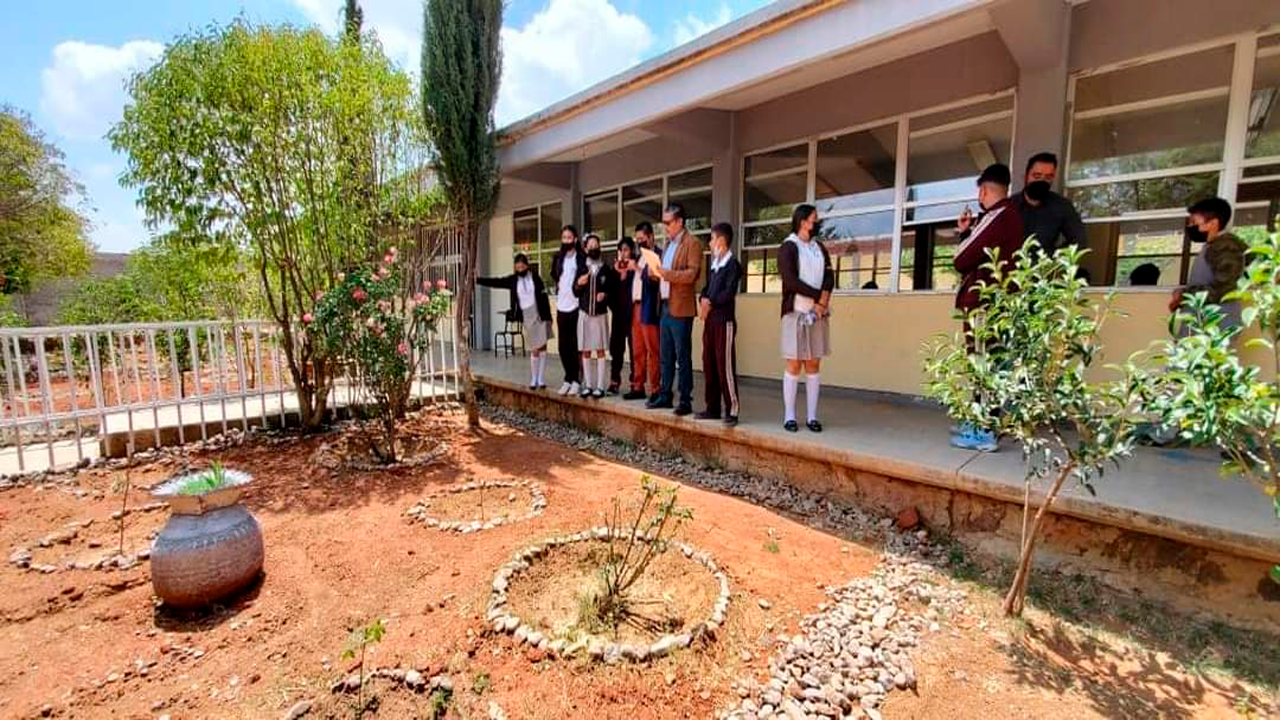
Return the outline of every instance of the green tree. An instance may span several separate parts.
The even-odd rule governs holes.
[[[48,141],[27,115],[7,105],[0,105],[0,294],[27,292],[47,278],[84,274],[89,268],[94,250],[87,236],[89,224],[82,213],[84,198],[83,189],[65,166],[63,153]]]
[[[1226,457],[1221,470],[1225,477],[1244,477],[1269,497],[1276,514],[1280,519],[1280,374],[1280,263],[1280,233],[1256,238],[1248,251],[1251,261],[1235,293],[1227,298],[1244,301],[1243,328],[1224,328],[1222,309],[1207,302],[1205,292],[1186,298],[1177,316],[1187,329],[1182,338],[1165,342],[1157,357],[1163,361],[1156,392],[1152,394],[1148,407],[1166,427],[1176,429],[1181,439],[1194,444],[1217,443]],[[1239,354],[1240,336],[1244,329],[1257,334],[1243,344],[1246,349],[1262,350],[1262,366],[1244,362]],[[1271,578],[1280,584],[1280,565],[1272,570]]]
[[[1093,493],[1092,482],[1103,474],[1106,465],[1117,463],[1130,453],[1146,385],[1132,362],[1125,366],[1122,379],[1105,382],[1087,382],[1086,375],[1101,351],[1099,336],[1110,311],[1109,301],[1097,305],[1086,294],[1087,284],[1076,276],[1082,251],[1070,248],[1048,256],[1036,251],[1037,244],[1031,240],[1018,252],[1016,265],[1007,271],[992,257],[993,281],[980,287],[982,306],[966,315],[969,331],[935,341],[925,362],[927,395],[944,404],[952,418],[1019,441],[1025,462],[1023,522],[1017,570],[1003,607],[1006,615],[1021,616],[1036,543],[1047,514],[1066,481],[1072,478]],[[1032,499],[1032,484],[1047,480],[1051,483],[1041,499]]]
[[[120,122],[108,133],[114,147],[129,157],[123,182],[140,190],[140,202],[151,223],[169,223],[182,237],[244,243],[261,286],[264,307],[280,328],[284,355],[296,390],[303,428],[316,429],[326,420],[327,398],[337,370],[322,346],[298,325],[317,297],[335,285],[338,274],[381,252],[377,247],[427,217],[432,201],[417,178],[426,161],[427,140],[409,76],[389,62],[374,36],[362,35],[357,43],[334,40],[315,29],[258,26],[239,20],[182,36],[168,46],[159,62],[129,81],[131,99]]]
[[[469,426],[478,427],[479,418],[470,370],[470,318],[473,308],[480,224],[489,221],[496,205],[500,179],[497,157],[494,112],[502,64],[500,40],[503,6],[501,0],[425,0],[422,51],[422,106],[435,151],[434,166],[442,184],[451,220],[463,228],[456,314],[459,366]]]
[[[363,20],[363,11],[359,4],[358,0],[346,0],[343,11],[343,18],[345,38],[358,43],[362,32]]]

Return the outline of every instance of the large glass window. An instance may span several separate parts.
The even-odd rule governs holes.
[[[1280,213],[1280,34],[1259,38],[1247,123],[1244,165],[1237,190],[1237,216],[1235,222],[1237,233],[1247,241],[1259,239],[1263,235],[1276,232]]]
[[[1153,284],[1170,287],[1186,280],[1191,255],[1183,237],[1186,207],[1197,200],[1218,194],[1223,167],[1235,44],[1230,44],[1080,77],[1074,81],[1070,147],[1066,179],[1067,192],[1085,220],[1091,253],[1083,263],[1092,284],[1122,286]]]
[[[563,225],[561,203],[555,202],[534,207],[518,210],[513,213],[513,243],[515,252],[527,254],[534,270],[543,276],[546,281],[550,282],[551,258],[559,247],[561,229]]]
[[[900,255],[899,290],[951,290],[959,281],[952,265],[955,248],[959,241],[955,228],[956,221],[966,206],[977,212],[977,177],[989,164],[1010,162],[1013,125],[1013,97],[1005,96],[967,106],[911,118],[909,122],[906,195]]]
[[[603,247],[612,247],[620,237],[620,225],[619,212],[621,206],[619,202],[619,191],[615,189],[607,192],[591,195],[584,198],[585,218],[583,234],[593,233],[599,236]]]

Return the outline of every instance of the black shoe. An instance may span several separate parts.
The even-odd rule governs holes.
[[[646,409],[671,409],[674,405],[671,399],[664,398],[660,395],[650,396],[650,398],[646,403]]]
[[[788,432],[794,433],[798,431],[798,425],[796,421],[792,420],[787,420],[789,421],[784,422],[783,428]]]
[[[611,396],[616,396],[619,392],[619,384],[613,383],[608,386],[607,390],[607,394]]]
[[[738,418],[735,416],[726,416],[723,421],[723,424],[727,427],[733,427],[737,426],[738,422]]]
[[[674,413],[677,416],[687,416],[693,412],[691,404],[687,403],[682,403],[677,407],[675,408]]]
[[[811,432],[819,433],[823,431],[823,426],[819,421],[815,419],[807,422],[807,427]]]
[[[579,397],[585,399],[591,397],[592,393],[591,389],[585,386],[580,389]]]
[[[695,419],[700,420],[716,420],[721,419],[721,413],[717,412],[713,413],[709,411],[700,411],[695,414]]]
[[[604,398],[606,394],[605,391],[597,388],[594,392],[592,396],[595,399],[600,399]]]
[[[642,390],[632,390],[623,395],[623,399],[626,401],[630,401],[642,399],[646,399],[647,397],[646,393]]]

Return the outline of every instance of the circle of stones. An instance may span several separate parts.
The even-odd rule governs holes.
[[[20,569],[47,574],[67,570],[97,570],[102,571],[127,570],[150,558],[150,547],[141,549],[131,554],[121,554],[117,552],[109,552],[96,560],[88,562],[65,560],[62,565],[42,564],[33,562],[32,545],[15,546],[8,558],[8,562]],[[51,548],[61,545],[69,545],[79,538],[79,530],[90,527],[95,521],[89,520],[69,522],[65,529],[48,534],[34,543],[34,547]],[[130,514],[154,512],[168,507],[166,502],[154,502],[145,505],[114,511],[110,520],[117,521]],[[152,533],[153,540],[158,530]]]
[[[530,519],[542,514],[546,507],[547,501],[541,486],[535,482],[519,480],[486,480],[468,482],[463,484],[449,487],[425,497],[406,512],[410,519],[441,530],[466,534],[492,529],[499,526]],[[470,491],[488,489],[520,489],[527,490],[531,497],[530,512],[512,517],[496,517],[486,521],[462,521],[443,519],[431,516],[425,501]]]
[[[519,551],[511,560],[500,567],[494,577],[486,618],[489,628],[495,632],[512,634],[516,640],[554,657],[567,658],[582,656],[612,664],[625,660],[638,663],[663,657],[678,649],[686,648],[700,638],[713,638],[719,627],[724,624],[731,593],[727,576],[709,554],[682,543],[677,546],[685,557],[705,567],[719,583],[719,594],[710,617],[687,632],[665,634],[650,644],[615,643],[597,637],[581,638],[573,642],[558,638],[550,638],[507,610],[507,591],[512,579],[555,548],[579,542],[609,540],[610,528],[602,526],[571,535],[553,538]],[[624,532],[614,532],[614,539],[626,539]]]

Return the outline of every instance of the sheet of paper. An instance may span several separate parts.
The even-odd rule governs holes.
[[[647,266],[651,268],[661,268],[662,264],[661,257],[651,249],[642,247],[640,250],[642,256]]]

